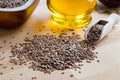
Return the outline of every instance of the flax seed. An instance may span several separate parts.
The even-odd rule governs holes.
[[[11,49],[12,57],[10,57],[10,62],[16,65],[22,65],[29,64],[31,65],[27,67],[30,69],[33,69],[33,71],[40,71],[46,73],[50,73],[56,70],[61,70],[63,71],[67,69],[73,69],[77,71],[77,69],[81,69],[81,66],[83,66],[82,62],[85,60],[88,60],[86,61],[90,62],[96,58],[95,51],[94,53],[93,47],[94,49],[96,48],[94,44],[92,43],[90,43],[84,40],[81,40],[80,37],[76,37],[79,35],[70,36],[66,35],[64,36],[62,35],[57,37],[53,35],[34,35],[30,38],[27,38],[27,36],[24,40],[24,43],[17,44],[12,46]],[[81,63],[79,65],[75,64],[77,63]],[[64,74],[63,72],[60,74]]]

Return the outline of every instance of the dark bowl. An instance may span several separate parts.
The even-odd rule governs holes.
[[[120,5],[120,0],[99,0],[100,2],[109,7],[119,7]]]
[[[14,28],[20,26],[26,22],[26,21],[30,16],[34,10],[37,6],[39,2],[39,0],[28,0],[25,4],[19,7],[13,8],[0,8],[0,28]]]

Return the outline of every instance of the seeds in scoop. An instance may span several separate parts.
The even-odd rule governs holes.
[[[95,42],[98,41],[101,36],[101,35],[103,28],[105,25],[106,23],[107,25],[108,21],[100,20],[99,22],[94,25],[93,26],[90,30],[88,34],[87,35],[87,40],[91,42]]]

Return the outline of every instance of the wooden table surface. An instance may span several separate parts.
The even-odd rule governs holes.
[[[105,37],[102,41],[97,44],[97,49],[95,50],[99,52],[98,57],[98,58],[100,61],[100,63],[96,62],[96,60],[89,64],[88,63],[84,63],[84,65],[81,70],[82,73],[80,74],[77,72],[73,70],[66,70],[64,75],[60,73],[62,72],[60,71],[56,71],[51,74],[45,74],[41,72],[37,71],[33,71],[32,69],[28,69],[28,66],[20,66],[9,63],[9,56],[11,55],[10,50],[11,50],[10,46],[11,44],[14,45],[15,43],[19,43],[23,42],[23,41],[26,36],[28,37],[33,35],[34,34],[45,34],[45,33],[50,31],[52,28],[50,28],[48,22],[50,15],[47,8],[45,4],[45,0],[41,0],[40,4],[38,6],[34,12],[24,25],[23,25],[19,28],[11,30],[0,30],[0,46],[2,46],[2,48],[0,49],[0,64],[3,64],[3,66],[0,66],[0,72],[4,73],[2,74],[4,75],[0,75],[0,80],[31,80],[32,77],[37,77],[37,79],[35,80],[120,80],[120,40],[120,21],[117,25],[113,26],[116,27],[110,33],[107,37]],[[92,20],[91,24],[92,24],[99,20],[107,17],[109,15],[107,14],[103,14],[99,13],[96,11],[95,10],[92,14],[93,19]],[[70,77],[70,73],[74,75],[74,77]],[[11,70],[11,68],[12,67],[15,69]],[[44,28],[43,27],[43,26],[48,26]],[[3,58],[5,59],[1,60]],[[78,31],[80,30],[75,30]],[[41,28],[41,32],[40,30]]]

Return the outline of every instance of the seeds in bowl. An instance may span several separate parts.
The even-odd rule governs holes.
[[[0,0],[0,8],[12,8],[19,7],[25,4],[28,0]]]

